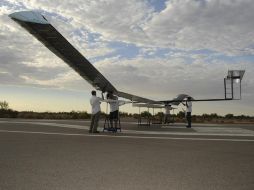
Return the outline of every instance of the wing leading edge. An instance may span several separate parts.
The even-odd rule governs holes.
[[[104,92],[117,92],[116,88],[90,63],[87,59],[66,40],[43,16],[38,13],[29,11],[24,11],[18,12],[9,15],[13,20],[19,24],[35,37],[42,43],[51,51],[64,61],[78,73],[82,77],[90,83],[95,88]]]
[[[149,103],[155,103],[160,104],[162,103],[157,101],[151,100],[130,94],[118,91],[90,62],[73,46],[52,26],[47,20],[44,16],[36,12],[30,11],[23,11],[19,12],[16,12],[8,16],[24,28],[36,38],[51,51],[65,62],[77,72],[82,77],[91,84],[94,88],[103,92],[111,92],[123,98],[130,99],[128,100]]]

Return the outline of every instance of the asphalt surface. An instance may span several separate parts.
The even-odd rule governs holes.
[[[219,189],[228,190],[254,190],[254,126],[248,125],[193,125],[193,129],[185,129],[184,125],[137,127],[134,123],[122,123],[123,132],[115,134],[106,132],[96,135],[87,133],[89,121],[19,120],[0,119],[0,190],[52,189],[57,190],[110,189],[114,190],[129,189],[133,190],[146,189],[162,189],[215,190]]]

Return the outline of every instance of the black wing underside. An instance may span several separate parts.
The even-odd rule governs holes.
[[[94,88],[103,92],[111,92],[121,97],[134,101],[150,103],[155,103],[160,104],[162,103],[156,101],[130,94],[118,91],[90,62],[73,46],[47,21],[45,17],[38,13],[31,11],[23,11],[21,12],[17,12],[9,15],[12,19],[24,28],[36,38],[51,51],[65,62],[71,67],[82,77],[94,87]]]
[[[10,15],[10,17],[24,28],[35,37],[44,45],[51,51],[65,62],[77,72],[82,77],[91,84],[95,88],[104,92],[116,92],[117,90],[90,62],[76,49],[43,17],[40,19],[45,19],[45,22],[32,22],[32,20],[22,20],[19,18],[23,15],[27,15],[30,17],[34,15],[38,17],[38,13],[30,14],[26,14],[30,12],[18,12]]]

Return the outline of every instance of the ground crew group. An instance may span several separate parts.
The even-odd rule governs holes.
[[[109,118],[111,129],[114,132],[118,131],[117,130],[118,121],[119,117],[119,106],[123,105],[127,102],[123,101],[119,101],[117,96],[115,96],[111,93],[107,93],[107,99],[104,99],[103,92],[102,94],[102,98],[96,96],[96,91],[91,91],[92,96],[90,102],[92,108],[91,115],[91,122],[90,126],[89,133],[99,133],[99,131],[97,130],[100,117],[101,110],[100,106],[101,102],[106,102],[110,104],[110,111]],[[185,106],[186,106],[186,110],[187,128],[191,128],[191,118],[192,106],[191,97],[188,97],[186,101],[181,103]],[[164,123],[168,123],[170,118],[170,115],[171,105],[166,105],[165,108],[165,112]]]
[[[119,101],[117,96],[115,96],[111,93],[108,93],[107,95],[107,99],[104,99],[103,92],[102,94],[102,98],[96,96],[96,91],[93,91],[91,92],[92,96],[90,100],[91,108],[92,106],[91,122],[90,126],[89,133],[99,133],[99,131],[97,129],[100,116],[101,110],[100,106],[101,102],[105,102],[109,103],[110,107],[110,113],[109,118],[111,129],[111,131],[116,132],[117,130],[119,115],[119,106],[123,105],[127,102],[123,101]]]

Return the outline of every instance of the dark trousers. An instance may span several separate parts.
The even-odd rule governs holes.
[[[91,117],[91,122],[89,131],[93,132],[97,131],[98,124],[100,116],[101,111],[100,113],[100,111],[95,114],[92,114]]]
[[[118,122],[117,124],[119,117],[119,110],[117,110],[109,113],[111,114],[109,116],[111,128],[115,127],[116,129],[118,124]],[[114,127],[113,124],[113,120],[114,122]]]
[[[169,123],[170,123],[170,114],[165,114],[164,119],[164,124]]]
[[[191,128],[191,112],[187,112],[186,118],[187,118],[188,125],[186,126],[189,128]]]

